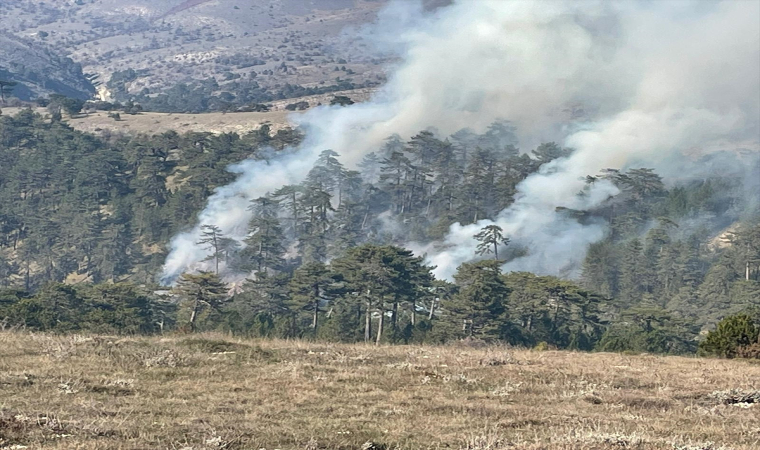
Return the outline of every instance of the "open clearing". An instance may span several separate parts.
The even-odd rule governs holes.
[[[121,113],[121,119],[116,121],[108,116],[109,112],[97,111],[72,118],[66,116],[63,120],[73,128],[80,131],[99,134],[105,132],[131,134],[146,134],[150,135],[163,133],[167,131],[175,131],[179,133],[194,132],[208,132],[217,134],[234,132],[240,134],[244,134],[257,129],[265,124],[269,125],[273,132],[291,126],[288,119],[289,114],[299,114],[286,111],[223,113],[218,112],[193,114],[145,112],[133,115]],[[16,114],[23,108],[3,108],[3,114],[11,116]],[[48,114],[47,109],[34,107],[34,111],[44,116]]]
[[[759,365],[751,362],[657,356],[517,350],[498,347],[489,348],[400,346],[384,347],[277,341],[248,341],[213,335],[143,338],[123,338],[99,336],[63,336],[0,332],[0,448],[103,449],[276,449],[536,449],[751,449],[760,447]]]
[[[175,113],[143,112],[133,115],[120,112],[120,120],[117,121],[108,116],[109,112],[103,111],[94,111],[72,118],[64,116],[64,121],[77,130],[96,134],[105,132],[131,134],[158,134],[170,131],[181,133],[191,132],[232,133],[244,134],[255,130],[266,124],[273,132],[293,126],[289,118],[303,113],[300,111],[288,111],[284,108],[290,103],[307,102],[312,107],[322,104],[328,104],[335,95],[345,95],[358,102],[367,101],[375,91],[374,89],[356,89],[349,91],[342,91],[326,94],[301,97],[269,102],[273,109],[268,112],[233,112],[227,113],[215,112],[191,114]],[[2,114],[12,116],[24,109],[17,107],[3,107]],[[47,108],[31,108],[42,116],[50,115]]]

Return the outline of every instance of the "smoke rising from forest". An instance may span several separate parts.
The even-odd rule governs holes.
[[[432,126],[445,136],[467,127],[480,132],[496,119],[505,119],[514,124],[521,148],[526,152],[540,142],[555,140],[576,150],[571,156],[550,162],[520,184],[514,203],[494,220],[525,254],[511,260],[504,269],[574,276],[589,244],[604,238],[606,226],[603,222],[583,223],[555,210],[560,207],[583,211],[594,207],[619,192],[610,182],[593,183],[583,197],[576,194],[584,188],[583,178],[606,168],[650,167],[676,173],[674,154],[743,148],[756,152],[760,130],[760,2],[748,1],[591,2],[485,1],[462,1],[426,14],[411,2],[395,2],[385,11],[371,36],[393,36],[393,42],[383,41],[397,50],[401,60],[384,87],[371,101],[346,107],[318,107],[297,118],[307,137],[298,148],[287,150],[267,161],[246,160],[230,168],[240,176],[234,183],[217,189],[198,219],[198,226],[173,238],[162,278],[169,282],[184,271],[201,267],[208,251],[198,245],[201,224],[217,224],[225,235],[242,241],[250,219],[249,202],[284,185],[302,181],[322,149],[336,150],[344,163],[352,166],[394,132],[405,138]],[[416,251],[427,255],[438,276],[450,277],[460,263],[473,259],[476,243],[472,236],[491,220],[469,225],[453,225],[443,242],[408,245]]]

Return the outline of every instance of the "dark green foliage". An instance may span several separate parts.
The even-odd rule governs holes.
[[[675,317],[666,310],[650,304],[643,304],[625,311],[615,323],[608,327],[595,346],[596,350],[603,351],[624,351],[675,354],[693,353],[696,349],[696,328]]]
[[[339,96],[332,97],[334,98],[330,101],[330,105],[347,106],[354,104],[355,102],[348,97],[346,96],[339,95]]]
[[[308,312],[309,316],[312,335],[317,336],[322,310],[322,305],[326,305],[336,296],[339,291],[335,286],[337,279],[323,263],[307,263],[297,269],[289,283],[291,310],[295,312]]]
[[[615,324],[606,330],[595,347],[597,351],[674,354],[684,354],[692,352],[694,347],[693,343],[686,341],[683,336],[679,334],[679,330],[670,330],[663,328],[648,331],[636,325]]]
[[[728,317],[719,322],[716,329],[709,332],[706,337],[699,345],[700,353],[707,355],[713,355],[728,358],[732,358],[736,356],[739,348],[758,343],[758,335],[760,331],[751,317],[746,314],[741,314]]]
[[[82,331],[101,333],[145,334],[160,331],[156,312],[161,301],[140,287],[128,283],[72,286],[57,283],[45,286],[34,295],[19,291],[8,290],[0,292],[0,323],[7,327],[25,327],[33,330],[63,332]]]
[[[107,139],[79,132],[61,123],[51,123],[29,111],[23,111],[14,117],[0,116],[0,286],[13,285],[33,291],[48,282],[63,282],[67,277],[95,282],[132,280],[142,282],[154,282],[165,257],[165,247],[172,235],[193,221],[215,186],[229,182],[234,177],[224,168],[247,157],[256,157],[256,150],[263,145],[282,147],[281,138],[291,143],[295,137],[286,133],[270,136],[265,129],[247,135],[195,133],[180,135],[170,132],[154,136],[123,137]],[[229,241],[221,240],[213,252],[220,261],[230,263],[228,259],[234,251]]]
[[[80,113],[85,104],[84,100],[74,98],[70,98],[62,95],[55,94],[50,96],[48,108],[56,108],[61,109],[65,112],[70,116],[74,116]]]
[[[279,213],[280,206],[277,201],[269,197],[262,197],[252,201],[249,209],[253,211],[254,215],[249,224],[249,235],[244,241],[246,247],[239,253],[237,265],[239,269],[259,272],[272,273],[282,268],[285,262],[283,256],[285,252],[284,244],[285,238],[280,224]]]
[[[593,293],[582,289],[573,283],[561,280],[554,277],[541,277],[528,273],[520,272],[507,274],[504,279],[511,292],[508,298],[510,318],[510,328],[504,338],[511,343],[519,345],[534,346],[541,342],[560,348],[570,348],[584,350],[590,350],[598,339],[606,323],[601,317],[604,299]]]
[[[466,263],[459,267],[454,277],[459,288],[458,292],[446,306],[452,313],[452,317],[456,322],[461,324],[461,336],[489,340],[498,339],[502,335],[507,312],[507,301],[510,291],[504,281],[497,261],[487,260],[474,263]]]
[[[406,309],[410,323],[416,323],[418,301],[424,289],[432,283],[431,268],[424,265],[421,258],[413,256],[412,252],[398,247],[389,246],[364,245],[349,249],[345,256],[334,261],[331,265],[345,284],[345,297],[362,306],[364,325],[364,341],[372,340],[372,315],[377,314],[377,326],[374,340],[379,343],[390,329],[392,341],[399,338],[400,319]],[[390,327],[386,327],[386,317],[390,313]]]
[[[0,103],[4,103],[6,98],[12,95],[14,88],[19,84],[14,81],[4,80],[0,80]]]
[[[118,101],[126,103],[132,101],[139,105],[146,111],[165,112],[198,113],[213,111],[248,111],[263,112],[270,108],[265,104],[273,101],[376,86],[378,82],[369,80],[362,83],[355,83],[345,80],[340,80],[331,85],[309,86],[294,85],[288,83],[272,88],[261,87],[255,79],[234,78],[221,85],[213,78],[202,80],[196,80],[190,83],[179,83],[158,93],[145,89],[139,92],[128,92],[127,85],[144,75],[139,71],[127,68],[126,70],[114,72],[106,85],[112,94]],[[340,105],[354,103],[347,96],[336,96]],[[303,101],[292,105],[293,110],[304,109]]]
[[[198,323],[201,323],[201,328],[206,328],[205,324],[212,324],[218,321],[216,317],[221,311],[221,307],[229,299],[228,288],[215,273],[201,272],[197,274],[183,274],[174,289],[175,295],[180,299],[180,314],[186,318],[187,330],[193,332],[199,329]]]
[[[493,254],[494,260],[462,265],[453,284],[434,279],[424,260],[396,244],[414,241],[426,246],[443,237],[456,221],[465,224],[491,219],[513,202],[519,184],[542,166],[571,152],[549,142],[520,155],[511,125],[499,121],[480,134],[466,129],[447,137],[426,129],[405,141],[393,135],[360,162],[360,171],[346,169],[336,151],[324,150],[302,183],[284,186],[251,202],[248,232],[242,242],[227,238],[215,224],[205,224],[198,245],[206,249],[213,272],[248,280],[228,287],[215,273],[188,274],[170,295],[159,295],[130,283],[151,284],[159,273],[170,237],[192,224],[216,186],[231,182],[235,176],[224,169],[230,164],[299,144],[302,137],[298,131],[282,130],[273,135],[267,126],[246,135],[170,132],[153,136],[95,136],[75,131],[65,124],[24,111],[14,117],[0,118],[0,327],[19,326],[42,330],[141,333],[175,329],[217,330],[250,336],[401,343],[444,342],[467,337],[527,346],[544,345],[559,348],[672,353],[694,352],[700,331],[712,326],[722,317],[760,306],[760,228],[752,213],[753,198],[735,178],[717,175],[667,188],[652,169],[610,170],[587,178],[583,196],[594,182],[613,182],[622,193],[587,211],[562,210],[569,220],[610,225],[607,237],[589,248],[578,286],[570,281],[524,273],[500,274],[501,260],[511,261],[531,248],[504,247],[508,240],[497,225],[486,226],[477,236],[481,256]],[[64,107],[54,98],[51,103],[56,112]],[[138,113],[137,102],[124,106]]]

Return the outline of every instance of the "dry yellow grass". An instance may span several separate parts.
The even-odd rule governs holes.
[[[225,114],[216,112],[199,114],[160,113],[146,112],[135,115],[120,113],[121,120],[116,121],[108,116],[108,112],[96,111],[86,115],[82,115],[72,119],[67,116],[63,119],[76,130],[92,133],[100,133],[104,131],[132,134],[140,133],[151,134],[157,134],[172,130],[179,133],[192,132],[232,133],[244,134],[257,129],[267,123],[273,132],[291,126],[288,120],[289,112],[285,111],[231,113]],[[3,114],[12,116],[19,112],[22,108],[3,108]],[[44,116],[49,113],[43,108],[35,108],[34,111]]]
[[[76,130],[95,134],[107,131],[113,133],[138,134],[142,133],[151,135],[172,131],[183,133],[189,132],[232,133],[244,134],[255,130],[266,124],[274,132],[293,126],[289,117],[303,113],[299,111],[292,112],[285,110],[287,104],[305,101],[312,106],[319,104],[328,104],[335,95],[346,95],[358,102],[368,100],[376,89],[370,88],[359,89],[267,102],[274,108],[270,112],[240,112],[228,113],[214,112],[193,114],[145,112],[133,115],[120,112],[120,121],[116,121],[104,111],[95,111],[72,118],[64,116],[63,120]],[[14,107],[3,107],[2,114],[13,116],[23,109]],[[44,116],[49,114],[46,108],[34,108],[34,111]]]
[[[163,338],[125,338],[94,336],[62,336],[0,332],[0,448],[103,449],[395,449],[677,449],[760,448],[760,405],[751,402],[759,399],[760,366],[750,362],[689,358],[517,350],[498,347],[487,348],[402,346],[392,347],[275,341],[244,341],[217,335],[183,336]],[[745,398],[739,403],[720,393],[738,389]]]

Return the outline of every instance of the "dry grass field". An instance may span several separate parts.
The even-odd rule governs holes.
[[[64,336],[0,332],[0,449],[44,448],[57,449],[455,449],[486,450],[515,449],[760,449],[760,365],[749,362],[642,355],[595,354],[491,348],[408,346],[386,347],[279,341],[244,341],[218,335],[183,336],[160,338],[125,338],[98,336]]]
[[[158,134],[168,131],[175,131],[179,133],[194,132],[228,133],[233,132],[240,134],[244,134],[257,129],[267,123],[273,132],[291,126],[288,120],[289,114],[299,114],[286,111],[232,113],[224,114],[219,112],[196,114],[164,113],[148,112],[132,115],[121,113],[121,119],[116,121],[108,116],[108,112],[98,111],[73,118],[66,116],[63,120],[73,128],[80,131],[98,134],[107,131],[113,133],[136,134]],[[12,116],[20,112],[21,108],[9,108],[2,109],[4,115]],[[34,111],[44,116],[48,115],[47,109],[35,107]]]
[[[367,101],[375,91],[374,89],[356,89],[352,90],[267,102],[273,109],[268,112],[238,112],[228,113],[214,112],[195,114],[144,112],[134,115],[127,114],[122,112],[118,121],[108,116],[109,112],[101,111],[88,112],[73,118],[64,115],[63,121],[79,131],[98,134],[105,132],[131,134],[159,134],[167,131],[186,132],[234,133],[243,134],[256,130],[266,123],[273,132],[293,126],[289,119],[293,115],[301,114],[301,111],[288,111],[284,108],[290,103],[307,102],[313,107],[319,104],[328,104],[335,95],[345,95],[357,102]],[[23,109],[18,107],[3,107],[1,113],[12,117]],[[36,113],[46,116],[50,113],[44,108],[33,108]]]

